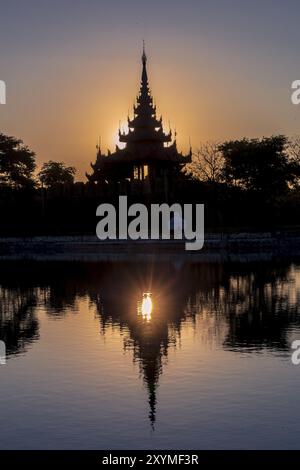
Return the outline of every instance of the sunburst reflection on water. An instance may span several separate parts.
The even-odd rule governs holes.
[[[148,322],[151,320],[152,316],[153,309],[153,305],[152,294],[149,292],[143,293],[143,297],[141,301],[138,301],[138,315],[142,316],[142,318]]]

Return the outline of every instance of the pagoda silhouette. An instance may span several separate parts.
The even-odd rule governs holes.
[[[147,58],[143,44],[141,86],[133,109],[134,115],[133,119],[128,118],[128,133],[122,132],[119,128],[119,141],[126,145],[122,149],[117,146],[114,153],[103,154],[99,145],[95,164],[91,164],[93,171],[92,175],[86,174],[90,183],[104,184],[112,184],[126,182],[129,189],[133,187],[143,193],[153,194],[158,191],[167,197],[172,190],[174,181],[179,175],[181,170],[186,164],[191,162],[192,150],[185,156],[177,151],[176,134],[172,143],[172,131],[164,133],[162,118],[157,119],[156,110],[149,86],[147,71]]]

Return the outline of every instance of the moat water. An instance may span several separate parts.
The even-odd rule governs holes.
[[[296,259],[224,264],[162,261],[157,258],[136,261],[133,257],[125,261],[89,263],[69,262],[0,262],[0,339],[6,343],[6,365],[0,365],[0,449],[159,449],[299,449],[300,421],[299,391],[300,387],[300,366],[292,365],[292,341],[300,338],[300,261]]]

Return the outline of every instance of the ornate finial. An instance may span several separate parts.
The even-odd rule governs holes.
[[[101,160],[99,159],[102,158],[101,147],[101,137],[99,134],[98,139],[98,141],[96,146],[97,152],[97,161]]]
[[[177,145],[177,131],[175,126],[174,131],[174,139],[173,144],[175,147],[176,149]]]
[[[145,42],[143,39],[143,48],[142,61],[143,65],[146,65],[147,59],[147,57],[145,51]]]
[[[146,67],[147,57],[145,51],[145,43],[143,39],[143,46],[142,63],[143,65],[141,82],[143,89],[143,91],[141,88],[141,93],[142,91],[147,94],[148,92],[148,80]]]
[[[99,134],[98,139],[98,141],[96,147],[96,149],[99,150],[97,151],[101,153],[101,137]]]

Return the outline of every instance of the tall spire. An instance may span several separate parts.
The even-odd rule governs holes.
[[[142,144],[143,148],[145,143],[149,144],[150,142],[160,148],[163,148],[164,144],[170,142],[172,137],[171,133],[167,135],[163,132],[162,118],[157,119],[156,114],[156,107],[153,100],[149,86],[146,66],[147,58],[145,48],[145,43],[143,40],[142,61],[142,72],[140,89],[133,109],[134,115],[133,119],[128,120],[129,133],[119,132],[119,140],[130,145],[133,144],[134,146]]]
[[[143,39],[143,47],[142,62],[143,66],[142,75],[142,85],[147,86],[148,84],[147,70],[146,69],[147,57],[145,51],[145,42]]]
[[[147,59],[147,57],[145,51],[145,42],[143,39],[143,48],[142,61],[143,65],[146,65]]]

